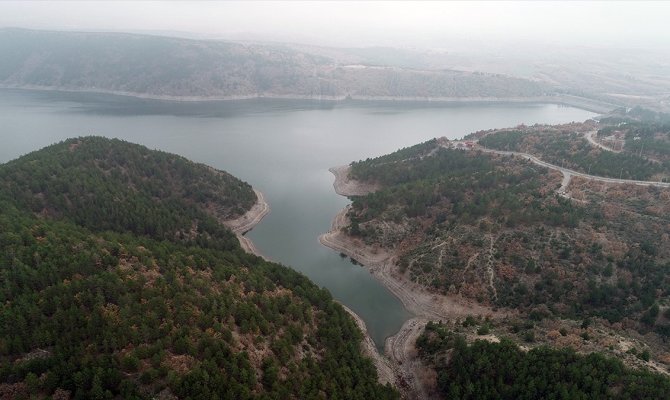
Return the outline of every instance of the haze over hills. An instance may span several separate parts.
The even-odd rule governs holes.
[[[352,48],[334,48],[300,45],[290,45],[299,50],[330,57],[342,63],[392,66],[404,68],[427,70],[454,70],[498,74],[530,80],[550,87],[553,92],[591,98],[618,105],[634,106],[638,105],[666,112],[670,109],[670,77],[666,74],[670,69],[670,57],[665,53],[648,49],[580,47],[568,47],[548,44],[544,46],[521,44],[471,42],[470,46],[451,43],[442,48],[430,49],[382,47]]]
[[[317,55],[282,45],[243,44],[227,42],[194,40],[130,34],[56,32],[4,29],[0,33],[0,50],[4,56],[0,62],[0,84],[13,87],[36,87],[69,90],[107,91],[157,97],[197,98],[294,97],[321,98],[396,98],[419,99],[442,98],[522,98],[543,96],[553,92],[549,86],[537,82],[502,75],[448,70],[413,69],[394,66],[372,65],[342,65],[327,56]]]
[[[381,47],[359,48],[334,48],[293,44],[204,40],[138,34],[37,31],[11,28],[0,29],[0,50],[6,55],[0,62],[0,85],[6,87],[93,91],[182,100],[269,97],[329,99],[482,100],[530,100],[572,104],[606,112],[617,106],[643,105],[658,110],[667,110],[670,82],[663,72],[670,63],[668,59],[650,51],[617,51],[602,49],[552,49],[551,53],[538,49],[506,48],[504,57],[491,50],[473,51],[424,50]]]

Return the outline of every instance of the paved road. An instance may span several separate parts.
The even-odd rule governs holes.
[[[536,164],[543,166],[547,168],[559,171],[563,174],[565,183],[566,176],[577,176],[585,179],[609,183],[622,184],[631,184],[643,186],[652,186],[664,188],[670,188],[670,182],[664,182],[646,181],[622,179],[611,178],[591,175],[565,168],[545,162],[533,155],[519,152],[494,150],[477,145],[476,149],[486,152],[504,155],[508,155],[521,157],[531,161]]]

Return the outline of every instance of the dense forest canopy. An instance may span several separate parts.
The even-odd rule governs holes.
[[[637,187],[625,189],[636,198],[610,193],[606,196],[585,196],[577,201],[564,198],[556,192],[561,183],[560,175],[517,157],[443,148],[434,140],[388,155],[351,164],[350,178],[381,184],[381,189],[365,196],[354,196],[347,231],[372,246],[381,246],[394,251],[399,272],[430,290],[445,294],[458,294],[497,307],[515,308],[527,312],[535,311],[538,315],[577,318],[596,316],[635,327],[642,332],[654,331],[666,337],[670,332],[670,323],[660,316],[670,295],[670,224],[666,213],[667,189]]]
[[[486,136],[479,140],[479,144],[485,147],[500,150],[524,152],[538,156],[544,161],[589,174],[607,177],[640,180],[657,180],[670,178],[670,162],[656,162],[642,156],[641,151],[644,142],[647,146],[647,154],[653,152],[667,152],[668,142],[651,138],[651,130],[645,137],[645,141],[634,140],[635,135],[644,129],[639,126],[631,132],[622,152],[614,152],[595,148],[579,133],[550,130],[538,133],[529,133],[516,130],[502,131]],[[611,128],[602,128],[597,135],[602,135],[607,132],[611,132]]]
[[[32,212],[55,218],[66,218],[97,231],[106,230],[126,231],[168,238],[188,234],[195,222],[197,230],[225,235],[213,219],[226,220],[242,215],[256,202],[256,196],[250,185],[235,178],[223,171],[217,171],[204,165],[193,163],[181,157],[135,145],[116,139],[111,140],[100,137],[85,137],[62,142],[5,164],[0,172],[0,187],[2,194],[29,208]]]
[[[156,398],[285,399],[348,399],[397,398],[396,391],[378,384],[372,362],[360,355],[361,334],[350,316],[325,292],[296,271],[243,252],[234,236],[212,216],[238,215],[256,199],[249,186],[231,176],[171,155],[120,141],[97,138],[82,138],[66,141],[0,166],[0,394],[4,399],[48,395],[61,399]]]
[[[542,346],[526,351],[504,338],[498,343],[481,340],[468,344],[463,337],[453,333],[440,324],[429,323],[417,342],[421,356],[437,373],[438,390],[442,398],[449,399],[660,399],[666,399],[670,390],[670,379],[663,375],[627,368],[619,361],[596,353],[581,355],[569,349],[553,349]]]

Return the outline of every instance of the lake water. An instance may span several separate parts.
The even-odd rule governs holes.
[[[21,155],[67,138],[92,134],[123,139],[153,148],[175,153],[229,172],[264,192],[272,211],[249,235],[261,252],[271,259],[291,266],[331,292],[334,297],[354,310],[365,320],[373,340],[382,348],[385,337],[395,333],[409,316],[399,301],[363,268],[352,264],[318,242],[317,237],[328,230],[333,216],[347,204],[348,200],[334,193],[329,167],[383,154],[439,136],[458,138],[475,130],[539,123],[557,123],[588,120],[594,113],[574,108],[554,105],[450,105],[385,103],[323,103],[314,101],[262,100],[192,103],[163,102],[107,95],[0,90],[0,162],[6,162]]]

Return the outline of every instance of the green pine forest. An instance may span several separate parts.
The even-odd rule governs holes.
[[[437,385],[440,396],[446,399],[554,399],[558,400],[635,399],[666,399],[670,390],[670,379],[661,375],[642,370],[636,370],[625,367],[619,360],[596,353],[581,355],[570,349],[554,349],[542,346],[526,351],[505,337],[498,343],[481,340],[468,344],[463,336],[454,333],[440,323],[428,323],[424,332],[416,342],[423,360],[437,372]]]
[[[379,186],[378,191],[362,196],[353,196],[346,232],[372,246],[379,246],[396,253],[398,272],[432,292],[467,297],[496,309],[514,310],[529,321],[600,318],[607,324],[622,324],[658,344],[656,356],[663,354],[670,333],[669,284],[668,221],[663,204],[668,192],[654,188],[619,190],[573,202],[556,194],[562,177],[521,158],[442,148],[436,139],[383,156],[352,163],[349,178]],[[497,343],[467,339],[446,325],[429,323],[417,343],[423,362],[437,374],[437,389],[441,398],[454,399],[665,399],[670,388],[670,379],[661,374],[625,367],[621,361],[597,352],[583,355],[570,348],[554,348],[541,345],[531,349],[521,349],[509,338]],[[484,137],[486,147],[526,151],[519,145],[528,135],[518,131],[507,131]],[[651,169],[663,166],[625,152],[615,156],[614,164],[631,166],[635,178],[647,177]],[[559,148],[569,148],[570,136],[551,135],[561,142]],[[611,167],[602,153],[591,153],[604,163],[592,172]]]
[[[378,384],[375,368],[360,352],[361,333],[343,308],[334,302],[329,293],[291,269],[245,253],[221,221],[242,214],[257,200],[250,186],[227,174],[176,156],[117,140],[89,137],[64,141],[0,166],[0,389],[2,398],[144,399],[157,398],[208,399],[397,399],[397,391]]]
[[[667,243],[670,225],[665,213],[654,210],[653,204],[663,202],[664,190],[648,188],[649,202],[634,201],[638,206],[633,213],[629,204],[594,202],[573,202],[555,194],[561,180],[560,176],[530,162],[513,157],[441,148],[432,140],[387,156],[352,163],[350,177],[361,181],[378,183],[382,188],[366,196],[353,196],[347,232],[369,244],[398,250],[398,264],[401,273],[432,291],[462,295],[486,304],[529,312],[539,308],[542,315],[581,319],[590,316],[602,317],[613,323],[628,319],[641,332],[654,331],[664,337],[670,336],[670,323],[659,316],[659,304],[666,304],[670,291],[669,258]],[[612,255],[602,244],[608,244],[624,250]],[[489,281],[486,265],[491,266],[496,278]]]

